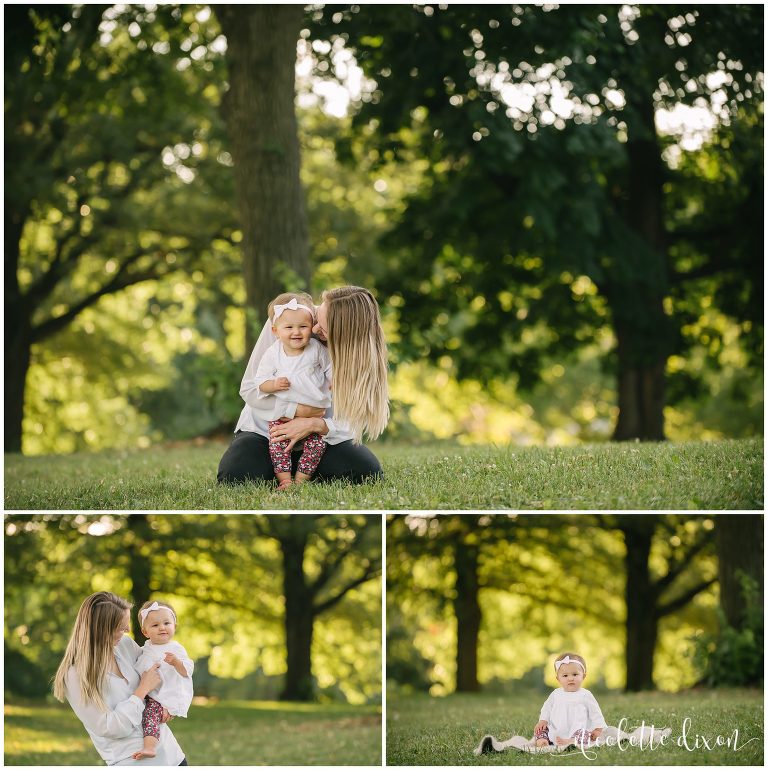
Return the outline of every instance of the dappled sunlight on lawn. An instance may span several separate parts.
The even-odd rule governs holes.
[[[188,718],[175,720],[172,729],[192,765],[306,765],[380,764],[381,734],[381,709],[377,706],[352,706],[341,703],[300,703],[273,701],[216,701],[212,699],[196,698]],[[97,765],[101,763],[87,735],[69,707],[24,701],[5,705],[5,764],[34,765]]]

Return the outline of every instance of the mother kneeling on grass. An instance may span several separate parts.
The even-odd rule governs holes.
[[[175,766],[188,764],[183,751],[166,724],[161,724],[156,756],[138,760],[131,757],[144,748],[142,718],[147,694],[161,683],[158,663],[140,675],[133,667],[142,649],[126,634],[130,626],[130,603],[111,592],[98,592],[86,598],[79,609],[68,645],[54,680],[54,696],[61,701],[67,700],[85,728],[99,754],[107,765],[145,765]],[[164,708],[162,722],[171,718]]]
[[[260,393],[255,373],[266,348],[276,339],[271,331],[274,319],[268,319],[249,361],[239,392],[245,403],[235,430],[235,437],[219,463],[218,482],[236,483],[252,480],[270,481],[276,479],[269,449],[270,442],[285,442],[292,459],[292,473],[296,474],[300,453],[300,442],[312,434],[319,434],[327,445],[313,477],[318,481],[340,479],[356,483],[382,477],[380,461],[360,442],[364,431],[372,440],[379,436],[388,423],[387,353],[377,301],[369,291],[361,287],[345,286],[325,292],[315,315],[312,331],[318,340],[327,344],[332,370],[332,408],[326,409],[290,402]],[[282,420],[271,428],[267,424]]]

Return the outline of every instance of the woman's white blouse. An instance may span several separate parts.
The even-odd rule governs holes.
[[[136,668],[139,673],[143,673],[156,663],[160,663],[159,673],[162,679],[160,686],[150,692],[149,696],[163,705],[174,716],[186,717],[192,700],[193,694],[192,676],[194,668],[194,664],[181,644],[172,640],[165,644],[155,644],[147,639],[136,662]],[[175,668],[164,660],[165,654],[170,652],[177,656],[181,661],[187,673],[188,677],[182,677]]]
[[[578,729],[591,731],[599,727],[607,726],[596,699],[589,690],[583,688],[573,692],[568,692],[559,687],[552,692],[545,702],[541,710],[540,719],[547,721],[550,741],[554,742],[555,738],[571,738]]]
[[[91,702],[84,703],[81,696],[79,678],[73,666],[68,673],[66,680],[66,697],[75,713],[83,724],[100,756],[107,765],[131,765],[178,766],[184,758],[184,754],[168,726],[164,723],[160,728],[160,739],[155,757],[135,761],[130,756],[143,747],[143,736],[141,722],[145,701],[133,694],[141,681],[135,665],[141,649],[130,637],[124,636],[114,648],[116,660],[123,677],[111,673],[107,674],[103,696],[107,708],[104,712]]]

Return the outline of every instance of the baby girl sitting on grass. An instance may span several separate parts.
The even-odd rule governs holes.
[[[535,742],[537,747],[553,745],[585,744],[598,738],[606,724],[597,701],[590,691],[582,688],[582,684],[586,676],[586,663],[583,657],[574,653],[565,653],[557,658],[554,664],[557,679],[561,686],[552,692],[542,707],[539,720],[534,729]]]

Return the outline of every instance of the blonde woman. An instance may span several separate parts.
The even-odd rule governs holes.
[[[70,639],[54,680],[54,696],[61,701],[67,700],[83,724],[100,756],[107,765],[188,765],[185,755],[167,725],[161,725],[161,737],[155,757],[137,760],[131,757],[143,748],[142,718],[147,694],[162,683],[158,663],[140,675],[133,667],[142,649],[126,634],[130,625],[130,603],[110,592],[98,592],[85,599],[78,612]],[[164,712],[164,722],[170,717]]]
[[[241,384],[240,394],[245,403],[235,430],[235,437],[219,463],[218,481],[234,483],[250,480],[271,480],[275,478],[269,451],[269,442],[286,442],[287,451],[292,452],[294,466],[298,464],[300,442],[312,434],[322,435],[326,448],[314,475],[317,481],[341,479],[357,483],[382,476],[380,461],[361,442],[363,435],[375,440],[383,431],[389,419],[387,376],[387,350],[382,328],[378,304],[367,288],[344,286],[325,292],[317,309],[313,332],[316,338],[327,345],[333,374],[332,407],[325,409],[280,400],[260,392],[256,372],[267,345],[275,341],[267,324],[254,349]]]

